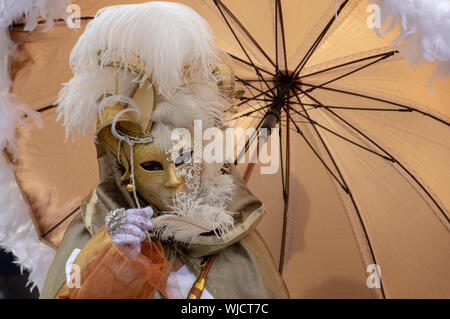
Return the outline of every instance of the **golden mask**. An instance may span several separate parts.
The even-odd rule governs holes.
[[[128,191],[135,191],[148,203],[153,205],[160,210],[167,210],[171,203],[171,199],[176,192],[186,192],[187,188],[184,181],[184,177],[177,176],[174,162],[168,160],[169,156],[165,151],[158,148],[151,136],[153,124],[151,118],[155,103],[155,91],[153,86],[146,85],[135,88],[132,97],[140,109],[141,115],[139,120],[129,106],[116,102],[105,106],[104,110],[98,119],[97,139],[102,143],[112,152],[118,155],[119,162],[125,169],[125,173],[122,178],[123,183],[128,183]],[[137,142],[133,145],[128,145],[113,135],[113,127],[121,135]],[[152,140],[145,143],[138,142],[147,138]],[[120,114],[126,110],[131,111]],[[181,161],[185,157],[181,156]]]
[[[131,92],[130,96],[138,107],[140,112],[140,117],[136,117],[136,112],[128,105],[124,105],[118,102],[105,103],[102,113],[98,118],[97,127],[97,139],[107,147],[113,154],[117,154],[119,163],[125,168],[125,173],[122,177],[122,181],[128,184],[127,189],[138,194],[148,203],[163,211],[168,210],[174,195],[178,192],[189,192],[188,188],[184,177],[177,174],[175,165],[181,165],[191,157],[183,154],[174,162],[168,160],[169,156],[165,151],[157,148],[154,141],[142,143],[142,140],[151,137],[153,125],[151,117],[156,105],[156,89],[148,80],[142,86],[136,85]],[[234,78],[231,70],[228,66],[222,65],[217,68],[215,73],[222,74],[221,80],[218,84],[224,95],[230,98],[234,92]],[[136,74],[143,74],[143,67],[138,58],[134,58],[126,62],[133,67],[130,71]],[[119,139],[113,133],[114,129],[121,135],[134,141],[131,146]],[[120,63],[108,65],[119,69]]]

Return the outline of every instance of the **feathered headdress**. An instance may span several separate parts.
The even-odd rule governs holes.
[[[70,61],[75,76],[61,90],[58,100],[59,119],[63,117],[67,136],[72,133],[84,135],[93,133],[97,124],[100,133],[114,121],[113,111],[117,116],[116,120],[122,120],[128,108],[133,108],[138,117],[134,119],[127,114],[127,121],[139,122],[139,115],[151,118],[153,134],[162,149],[167,150],[171,145],[171,133],[174,128],[180,127],[194,130],[194,120],[202,120],[204,129],[213,126],[223,127],[222,119],[223,113],[229,106],[226,102],[233,94],[234,86],[231,69],[218,66],[221,55],[215,46],[212,32],[203,18],[190,8],[182,4],[163,2],[149,2],[140,4],[115,6],[102,9],[89,24],[72,51]],[[164,239],[172,237],[176,240],[185,242],[202,233],[212,231],[224,234],[233,224],[232,212],[227,211],[226,207],[233,191],[233,178],[223,173],[221,164],[203,164],[201,185],[195,197],[186,195],[175,196],[173,210],[153,221],[155,232]],[[153,86],[156,103],[146,111],[130,99],[138,86]],[[105,124],[102,114],[109,114],[110,123]],[[120,155],[120,147],[111,147]]]

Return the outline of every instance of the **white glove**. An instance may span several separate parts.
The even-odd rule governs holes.
[[[137,209],[128,209],[121,213],[122,215],[118,218],[114,216],[115,220],[120,220],[120,226],[114,228],[118,228],[113,230],[109,228],[111,238],[116,246],[128,248],[140,252],[141,248],[141,243],[146,237],[145,231],[148,231],[152,229],[152,223],[149,218],[153,215],[153,210],[149,205],[148,207]],[[108,227],[108,217],[107,215],[107,229]]]

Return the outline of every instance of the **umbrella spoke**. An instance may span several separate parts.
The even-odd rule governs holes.
[[[297,75],[300,74],[301,71],[307,63],[311,57],[314,52],[317,48],[322,40],[325,36],[340,13],[344,8],[348,2],[350,0],[345,0],[330,20],[313,44],[307,52],[306,54],[296,67],[293,73]]]
[[[324,106],[317,104],[310,103],[296,102],[291,103],[297,105],[311,106],[311,108],[307,110],[313,110],[325,107],[332,109],[352,110],[359,111],[385,111],[390,112],[388,111],[401,112],[410,112],[413,110],[402,108],[376,108],[354,107],[340,106],[324,105]],[[298,98],[298,95],[294,96]],[[303,111],[298,111],[301,112]]]
[[[322,136],[319,132],[317,128],[314,120],[312,120],[308,113],[306,109],[303,105],[301,101],[297,95],[297,99],[301,106],[305,114],[306,115],[304,115],[299,112],[296,112],[301,116],[306,118],[312,125],[315,132],[319,138],[322,145],[327,153],[333,164],[341,180],[344,181],[344,179],[340,170],[335,161],[335,160],[330,151]],[[343,189],[348,193],[348,187],[347,187]],[[295,112],[297,111],[293,108],[291,109]]]
[[[386,59],[395,54],[395,50],[384,55],[376,60],[362,66],[358,68],[335,78],[325,82],[317,86],[314,86],[304,91],[309,93],[318,88],[322,87],[326,85],[334,82],[338,80],[346,77],[359,71],[375,64]]]
[[[44,238],[53,231],[60,225],[64,222],[74,214],[81,208],[79,207],[78,207],[71,212],[71,213],[66,216],[61,220],[54,225],[47,231],[43,234],[42,233],[41,237]]]
[[[252,98],[252,100],[266,102],[273,102],[273,100],[272,99],[262,98]],[[243,99],[249,99],[251,98],[245,97],[240,98]]]
[[[241,118],[245,117],[249,117],[255,113],[256,112],[260,113],[260,111],[269,107],[270,107],[270,105],[266,105],[266,106],[261,107],[257,109],[252,110],[241,115],[236,116],[226,121],[232,121]],[[266,114],[262,114],[263,116]],[[259,116],[258,118],[260,118]]]
[[[254,68],[257,75],[260,79],[262,79],[274,96],[275,94],[272,89],[269,85],[265,80],[258,68],[256,67],[247,51],[244,47],[242,43],[237,36],[236,32],[235,32],[230,23],[226,17],[223,11],[223,10],[227,10],[229,11],[223,4],[220,0],[214,0],[215,3],[222,16],[231,32],[246,56],[247,58]],[[231,12],[227,13],[230,14]]]
[[[251,143],[255,141],[255,140],[258,135],[259,128],[260,128],[264,120],[264,117],[262,117],[258,123],[255,130],[246,142],[243,149],[240,151],[234,162],[235,165],[237,165],[242,157],[246,155],[245,154],[248,150]]]
[[[259,83],[263,82],[262,80],[258,79],[241,79],[240,81],[249,83],[253,83],[255,82]],[[276,80],[272,79],[265,79],[266,82],[276,82]]]
[[[253,101],[251,100],[257,101],[258,105],[262,108],[264,108],[261,104],[257,97],[255,96],[249,87],[250,86],[256,90],[260,91],[257,88],[250,84],[244,83],[244,84],[247,88],[247,89],[252,96],[252,98],[244,98],[248,101],[246,102]],[[254,109],[252,110],[257,110],[254,106],[249,103],[248,105],[252,108]],[[258,112],[261,113],[260,109]],[[264,93],[263,91],[262,93]],[[265,107],[267,107],[266,105]],[[239,105],[240,107],[240,104]]]
[[[279,36],[281,33],[281,39],[283,51],[281,55],[283,59],[284,65],[284,70],[288,70],[287,58],[286,47],[285,34],[283,17],[281,4],[281,0],[275,0],[275,48],[276,60],[275,73],[278,74],[280,69],[279,64],[280,53],[279,42],[280,41]],[[276,89],[279,90],[279,88]]]
[[[246,88],[250,87],[261,93],[264,92],[263,89],[258,88],[252,84],[248,81],[242,79],[236,75],[235,76],[236,80],[240,82],[246,86],[248,87]],[[260,81],[259,82],[260,84]]]
[[[356,146],[376,155],[384,159],[391,161],[393,161],[391,158],[377,152],[345,137],[342,135],[332,130],[325,126],[310,118],[306,110],[307,109],[303,109],[304,114],[303,114],[299,111],[293,108],[291,108],[294,112],[309,121],[309,123],[314,127],[315,131],[317,126],[344,140]]]
[[[279,18],[277,22],[279,22],[280,26],[282,44],[283,48],[283,55],[284,69],[288,69],[287,59],[286,40],[284,25],[284,22],[282,9],[281,0],[276,0],[276,10]],[[277,40],[277,44],[278,46],[278,42]],[[276,52],[278,53],[278,49]],[[278,33],[277,31],[276,34]]]
[[[256,65],[246,61],[232,54],[227,52],[228,55],[234,59],[242,63],[257,69],[262,72],[266,73],[272,76],[275,76],[275,74],[261,67],[257,66]]]
[[[295,121],[294,122],[291,116],[287,111],[285,106],[282,106],[288,116],[289,120],[293,123],[296,129],[296,131],[304,140],[308,146],[313,152],[315,155],[327,170],[333,177],[340,186],[347,192],[348,190],[346,186],[339,179],[325,162],[317,151],[312,145],[311,143],[306,137]]]
[[[386,55],[393,55],[399,52],[397,51],[390,51],[388,52],[387,52],[359,59],[348,62],[331,67],[301,76],[300,77],[301,79],[322,73],[333,70],[343,67],[353,64],[376,58],[385,56]]]
[[[249,32],[237,18],[225,4],[220,0],[214,0],[214,1],[228,25],[228,26],[235,36],[235,32],[232,28],[225,16],[222,10],[222,8],[235,23],[244,33],[253,44],[268,61],[275,67],[276,65],[259,44]]]
[[[387,155],[387,157],[383,155],[377,153],[371,150],[369,150],[373,153],[377,154],[383,158],[388,160],[392,162],[396,161],[388,154],[375,142],[368,137],[362,132],[349,123],[333,111],[329,109],[319,101],[313,97],[308,93],[302,90],[303,93],[312,100],[323,107],[326,110],[342,121],[353,130],[375,146]]]
[[[268,92],[271,90],[267,90],[254,96],[250,98],[245,98],[246,100],[241,102],[236,105],[238,107],[244,104],[249,102],[250,101],[254,100],[259,97],[263,95],[268,95]]]
[[[423,111],[410,106],[402,105],[402,104],[387,100],[367,95],[349,91],[322,86],[320,87],[316,87],[319,89],[331,91],[335,92],[349,95],[356,96],[372,100],[389,104],[400,107],[405,109],[405,111],[414,111],[438,121],[448,126],[450,126],[450,122],[447,121],[438,117],[437,116],[430,113],[426,112]],[[303,85],[311,87],[315,87],[315,85],[309,84],[302,82],[302,86]],[[300,94],[302,93],[304,92],[300,92]]]
[[[348,194],[357,215],[370,253],[374,264],[377,264],[375,254],[367,231],[361,215],[352,193],[347,183],[341,173],[334,158],[331,154],[331,152],[328,153],[334,164],[342,180],[342,183],[335,175],[323,160],[304,135],[296,124],[293,122],[296,127],[297,131],[303,138],[311,149],[335,180],[343,189],[346,194]],[[382,282],[380,283],[381,287],[381,291],[383,298],[385,298],[385,294]],[[319,137],[321,137],[320,133],[316,130]],[[327,147],[324,143],[324,146],[327,150]]]
[[[50,109],[57,107],[57,105],[56,104],[53,104],[49,105],[42,107],[35,111],[40,112],[44,112]]]
[[[404,172],[411,177],[411,178],[420,188],[436,206],[446,220],[450,223],[450,217],[446,214],[444,210],[426,188],[418,179],[415,175],[410,172],[407,168],[386,150],[365,134],[338,114],[332,110],[325,107],[323,108],[335,117],[340,120],[353,130],[363,137],[378,148],[383,152],[390,158],[393,163],[397,163]],[[321,104],[319,101],[307,93],[305,93],[308,97],[316,102],[316,103]]]
[[[278,74],[279,72],[279,61],[278,42],[278,0],[275,0],[276,4],[275,5],[275,15],[274,13],[275,19],[275,56],[276,54],[275,63],[276,63],[275,68],[275,73]],[[277,93],[279,93],[279,88],[277,88]]]

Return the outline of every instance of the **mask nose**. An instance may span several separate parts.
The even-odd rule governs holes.
[[[182,183],[181,179],[177,176],[173,165],[170,165],[168,169],[168,173],[166,178],[165,185],[167,187],[176,188],[182,184]]]

